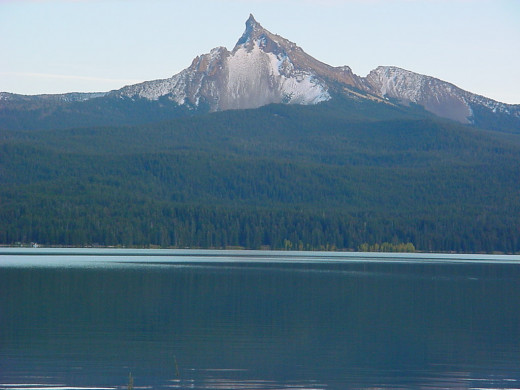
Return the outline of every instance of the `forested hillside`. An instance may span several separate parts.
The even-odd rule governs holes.
[[[46,245],[106,245],[221,248],[228,247],[298,249],[339,249],[356,250],[378,243],[410,243],[422,251],[520,252],[520,136],[484,131],[436,119],[417,111],[376,104],[371,108],[327,102],[316,106],[295,106],[273,105],[254,110],[228,111],[165,122],[132,126],[30,131],[1,131],[0,136],[0,244],[36,242]]]

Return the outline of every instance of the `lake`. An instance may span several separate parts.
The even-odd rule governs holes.
[[[0,389],[126,389],[131,374],[135,389],[429,389],[520,389],[520,258],[516,256],[240,251],[0,248]]]

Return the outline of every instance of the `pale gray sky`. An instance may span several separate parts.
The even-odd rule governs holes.
[[[334,66],[349,65],[357,75],[363,76],[379,65],[392,65],[449,81],[462,88],[503,102],[520,104],[520,0],[191,0],[187,1],[159,0],[0,0],[0,91],[29,94],[81,91],[106,91],[141,81],[170,77],[190,65],[193,58],[218,46],[232,48],[244,30],[244,24],[250,13],[267,29],[296,43],[312,56]]]

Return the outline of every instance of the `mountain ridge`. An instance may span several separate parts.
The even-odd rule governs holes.
[[[422,106],[425,110],[442,118],[487,129],[510,132],[520,132],[520,106],[503,103],[466,91],[448,82],[393,66],[379,66],[364,77],[354,74],[349,66],[334,67],[315,59],[294,43],[265,29],[251,14],[247,20],[245,30],[231,51],[224,47],[216,47],[208,53],[197,56],[189,67],[169,78],[147,81],[107,92],[88,94],[70,94],[25,96],[0,92],[0,126],[6,128],[34,126],[41,119],[74,124],[75,112],[87,120],[91,116],[95,124],[103,124],[109,118],[108,124],[114,124],[114,115],[129,123],[129,118],[136,119],[129,113],[140,101],[153,106],[159,120],[171,118],[176,116],[227,110],[256,108],[275,103],[312,105],[333,99],[334,95],[341,94],[358,101],[375,101],[385,104],[396,104],[406,107],[412,104]],[[71,120],[63,120],[63,115]],[[82,104],[93,101],[97,103]]]

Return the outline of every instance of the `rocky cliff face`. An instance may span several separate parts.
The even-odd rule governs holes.
[[[246,30],[231,52],[222,47],[215,48],[209,53],[195,58],[190,67],[169,79],[152,81],[126,87],[111,94],[121,97],[155,99],[165,96],[180,105],[187,105],[197,107],[204,103],[211,111],[233,109],[254,108],[273,103],[304,104],[314,104],[330,99],[329,83],[333,81],[358,88],[363,87],[360,78],[354,75],[348,67],[335,68],[321,62],[308,55],[295,44],[264,29],[251,15],[246,23]]]

